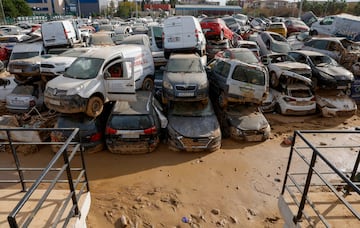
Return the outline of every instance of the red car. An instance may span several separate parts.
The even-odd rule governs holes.
[[[213,39],[221,39],[219,40],[227,39],[233,41],[234,41],[234,36],[233,31],[230,30],[225,23],[223,19],[219,18],[216,18],[208,17],[201,20],[200,24],[204,33],[206,38],[210,40]]]
[[[284,22],[287,29],[287,36],[290,36],[292,33],[307,32],[310,30],[309,28],[303,21],[295,19],[289,19]]]

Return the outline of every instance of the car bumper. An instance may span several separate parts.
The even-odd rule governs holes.
[[[288,106],[284,108],[283,106],[282,110],[282,114],[289,115],[303,115],[314,114],[316,111],[316,104],[309,106]]]
[[[176,150],[188,152],[192,152],[211,151],[215,151],[221,148],[221,138],[220,136],[213,138],[190,138],[179,136],[180,137],[175,137],[169,136],[168,140],[170,148],[174,150]]]
[[[321,110],[322,116],[325,117],[348,117],[352,116],[357,113],[355,112],[357,111],[356,109],[344,110],[335,109],[326,107],[323,107]]]
[[[247,131],[243,131],[234,127],[230,127],[230,137],[235,140],[238,141],[258,142],[264,141],[269,138],[270,134],[270,127],[269,127],[264,131],[259,131],[253,130]]]
[[[53,96],[51,97],[45,94],[45,98],[44,102],[47,108],[50,109],[63,113],[74,113],[85,112],[88,99],[84,98],[81,97],[77,95],[63,96]]]
[[[164,89],[163,87],[163,94],[168,100],[177,101],[185,101],[183,100],[192,101],[196,101],[207,100],[208,98],[208,89],[192,90],[175,90]]]
[[[144,141],[133,141],[113,140],[108,139],[107,138],[106,143],[108,149],[111,153],[124,154],[141,154],[153,152],[157,147],[160,141],[159,138],[155,138],[157,139],[153,139]]]

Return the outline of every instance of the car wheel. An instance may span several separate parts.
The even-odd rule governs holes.
[[[276,74],[275,72],[271,72],[270,75],[270,82],[272,87],[275,88],[279,85],[279,79],[278,79]]]
[[[228,101],[225,95],[224,91],[222,91],[219,97],[218,103],[219,101],[219,105],[221,108],[225,108],[228,104]]]
[[[86,114],[91,117],[96,117],[100,115],[103,110],[103,106],[104,104],[103,100],[100,97],[96,96],[92,96],[88,101],[87,107],[86,110]]]
[[[224,33],[223,29],[220,33],[219,38],[220,40],[224,40]]]
[[[281,108],[279,104],[277,103],[275,106],[275,112],[279,114],[282,114]]]
[[[148,77],[146,78],[145,78],[142,84],[142,89],[145,90],[152,91],[154,88],[154,80],[153,82],[152,78]]]
[[[17,84],[21,84],[27,82],[29,78],[20,76],[15,74],[14,77],[15,77],[15,81]]]

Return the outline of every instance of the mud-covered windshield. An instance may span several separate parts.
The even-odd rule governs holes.
[[[78,57],[65,72],[64,75],[66,77],[78,79],[91,79],[96,77],[104,61],[104,59],[94,58],[82,57]]]
[[[206,104],[205,104],[201,102],[174,102],[172,107],[170,111],[169,111],[171,115],[178,116],[200,117],[210,116],[214,114],[210,101]]]
[[[200,59],[196,58],[191,58],[187,59],[183,58],[185,59],[169,59],[167,63],[167,71],[170,72],[176,73],[179,72],[202,72],[204,69]]]

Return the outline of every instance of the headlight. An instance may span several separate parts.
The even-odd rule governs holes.
[[[172,90],[173,88],[172,84],[170,82],[166,80],[164,80],[163,83],[163,87],[166,89]]]
[[[82,85],[80,86],[78,86],[74,88],[72,88],[67,91],[67,95],[75,95],[79,93],[79,91],[80,91],[85,87]]]
[[[199,89],[204,89],[208,88],[208,82],[204,82],[206,83],[200,84]]]

